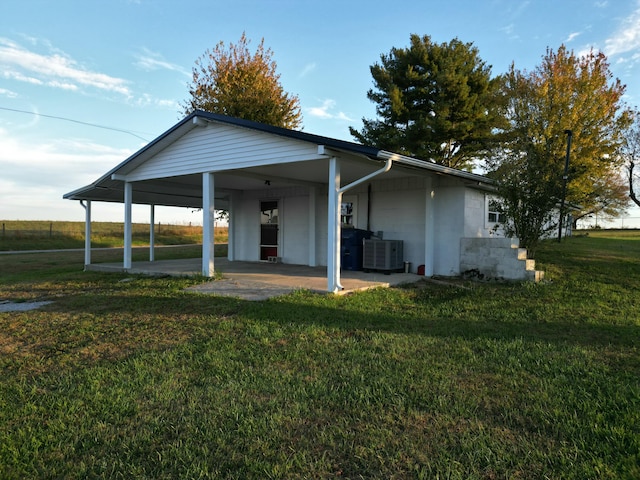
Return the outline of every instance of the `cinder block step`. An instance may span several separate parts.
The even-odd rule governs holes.
[[[544,278],[544,272],[535,270],[535,260],[527,258],[527,250],[519,247],[519,240],[510,238],[466,238],[461,240],[460,263],[460,272],[477,271],[486,279],[496,278],[501,279],[539,281]]]
[[[534,270],[532,271],[527,271],[529,281],[530,280],[536,282],[536,283],[541,281],[544,280],[544,271]]]

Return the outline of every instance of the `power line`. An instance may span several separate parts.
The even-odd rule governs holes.
[[[92,123],[59,116],[49,115],[44,114],[36,112],[22,110],[4,107],[0,107],[0,111],[1,110],[9,111],[19,113],[34,115],[42,117],[70,122],[87,126],[109,130],[127,134],[131,135],[146,142],[150,141],[135,133],[131,131]]]

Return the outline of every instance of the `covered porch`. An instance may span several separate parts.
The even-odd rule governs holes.
[[[136,271],[132,261],[132,204],[148,205],[150,209],[150,226],[154,225],[154,206],[170,206],[202,209],[202,254],[195,273],[214,278],[217,270],[225,271],[218,257],[214,259],[214,227],[216,209],[229,212],[228,262],[265,262],[270,270],[275,264],[322,266],[322,291],[336,293],[349,289],[347,271],[342,269],[341,232],[343,228],[355,228],[375,233],[379,239],[401,240],[408,246],[399,260],[424,266],[422,275],[447,274],[459,268],[459,239],[464,219],[465,189],[470,186],[477,190],[491,189],[490,180],[478,175],[362,145],[205,112],[196,111],[93,183],[64,195],[67,199],[80,201],[84,208],[86,229],[85,267],[91,268],[91,202],[116,202],[124,205],[124,254],[120,270]],[[451,236],[441,240],[446,252],[436,255],[436,231],[450,232],[436,223],[436,209],[442,208],[441,218],[457,217],[461,220],[451,227]],[[150,228],[150,262],[154,260],[154,230]],[[446,262],[436,272],[436,263],[443,258]],[[441,183],[443,189],[439,199],[436,193]]]
[[[205,282],[190,288],[194,292],[236,297],[248,300],[261,300],[303,289],[319,293],[326,293],[327,267],[311,267],[303,265],[271,264],[260,262],[230,261],[226,258],[216,257],[216,269],[222,278]],[[418,281],[424,277],[409,273],[392,273],[387,275],[378,272],[348,271],[344,270],[341,276],[344,289],[337,293],[344,294],[373,288],[394,286]],[[201,274],[201,258],[134,262],[126,271],[135,274],[181,276],[193,276]],[[87,265],[85,269],[94,271],[121,272],[125,270],[121,262],[116,263],[102,263]]]

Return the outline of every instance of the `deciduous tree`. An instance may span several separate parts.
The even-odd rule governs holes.
[[[270,48],[265,49],[263,38],[253,54],[249,49],[249,41],[244,33],[237,44],[230,43],[227,48],[223,42],[218,43],[213,50],[208,50],[197,61],[192,71],[193,77],[189,87],[190,97],[183,106],[186,114],[198,109],[292,129],[300,128],[302,121],[302,116],[298,97],[285,92],[280,82],[280,76],[276,72],[276,62],[272,60],[273,53]]]
[[[359,131],[350,126],[350,133],[360,142],[407,155],[435,161],[440,164],[455,168],[470,168],[477,154],[486,150],[494,138],[493,133],[494,128],[504,126],[496,96],[498,79],[491,79],[491,67],[481,60],[478,50],[470,43],[464,43],[457,39],[442,44],[434,43],[429,36],[421,37],[415,34],[410,37],[410,48],[392,48],[389,54],[381,54],[381,62],[370,66],[375,88],[368,91],[367,97],[377,104],[376,111],[379,118],[374,120],[363,119],[364,127]]]
[[[510,123],[506,141],[488,163],[490,174],[498,180],[500,192],[504,200],[503,209],[509,220],[506,230],[518,236],[523,244],[533,253],[540,238],[557,227],[557,207],[561,200],[567,138],[566,131],[571,129],[573,138],[566,194],[567,203],[578,208],[578,214],[596,209],[605,204],[611,209],[614,204],[608,196],[617,190],[612,185],[619,183],[620,161],[619,151],[625,130],[631,117],[622,100],[625,88],[618,79],[613,79],[606,56],[592,51],[579,57],[562,45],[556,52],[548,48],[541,64],[531,72],[521,71],[512,66],[505,79],[505,93],[508,99],[507,115]]]
[[[636,205],[640,206],[640,199],[638,196],[637,188],[640,183],[640,175],[636,169],[640,161],[640,113],[635,111],[633,123],[629,127],[626,133],[624,142],[621,151],[621,155],[624,162],[624,166],[626,173],[626,183],[628,190],[628,196]]]

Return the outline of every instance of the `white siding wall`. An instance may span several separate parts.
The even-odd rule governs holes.
[[[465,210],[465,188],[455,182],[441,182],[435,189],[434,206],[435,210],[434,223],[436,230],[435,235],[434,258],[434,275],[454,276],[459,274],[460,240],[464,233]]]
[[[245,192],[238,196],[237,206],[234,215],[237,225],[235,244],[234,242],[236,260],[243,261],[259,261],[260,227],[260,200],[279,200],[279,255],[284,263],[295,264],[308,264],[308,190],[303,187],[286,188],[266,189],[255,191]]]
[[[279,136],[228,125],[211,124],[208,126],[195,128],[154,156],[152,162],[146,162],[127,174],[127,178],[131,181],[168,177],[213,171],[219,171],[263,165],[277,164],[314,158],[318,158],[317,146]]]
[[[280,216],[281,219],[280,228],[281,237],[280,254],[284,263],[307,265],[309,256],[308,251],[309,246],[308,237],[309,232],[308,219],[308,205],[309,199],[308,194],[305,196],[295,196],[283,198],[280,203],[281,207]]]
[[[238,194],[237,218],[236,259],[246,261],[259,261],[259,205],[261,200],[276,199],[280,201],[280,255],[286,264],[308,264],[309,245],[308,216],[308,189],[304,187],[278,188]],[[434,197],[434,275],[452,276],[460,274],[460,239],[464,237],[490,237],[485,221],[484,193],[465,188],[458,180],[439,177],[433,181]],[[373,232],[382,231],[384,239],[403,240],[405,260],[411,262],[411,271],[415,273],[419,265],[425,264],[425,180],[418,177],[409,177],[401,179],[379,180],[372,181],[370,228]],[[316,259],[318,265],[327,265],[327,188],[318,188],[317,192],[316,209]],[[357,199],[357,227],[365,230],[367,219],[367,186],[363,185],[347,193]]]
[[[247,193],[239,195],[234,214],[234,220],[237,222],[235,231],[236,235],[234,246],[235,259],[242,261],[255,261],[259,260],[259,236],[260,232],[259,228],[260,222],[259,203],[258,199]]]
[[[402,179],[382,180],[374,182],[371,195],[370,227],[373,232],[381,231],[385,240],[403,240],[403,246],[404,260],[411,262],[411,269],[415,274],[418,266],[425,263],[424,258],[425,242],[424,238],[425,224],[425,200],[424,179],[411,177]]]
[[[327,251],[328,229],[327,221],[328,209],[328,191],[326,187],[322,189],[318,189],[316,203],[316,256],[317,264],[323,266],[327,266]]]
[[[489,225],[486,220],[487,214],[487,205],[485,193],[480,191],[470,189],[466,189],[465,194],[465,228],[464,237],[474,237],[479,238],[491,236]]]

